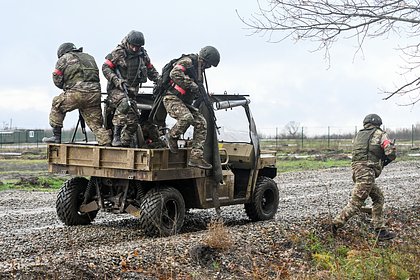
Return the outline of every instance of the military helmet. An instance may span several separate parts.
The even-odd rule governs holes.
[[[145,43],[145,41],[143,33],[138,31],[132,30],[132,32],[131,30],[127,36],[127,42],[132,45],[139,46],[143,46]]]
[[[200,50],[199,55],[201,57],[212,66],[217,67],[220,61],[220,55],[218,51],[215,47],[209,46],[205,46],[207,47],[204,47]]]
[[[60,45],[57,51],[57,54],[58,58],[59,58],[65,54],[69,52],[77,50],[76,46],[72,43],[68,42]]]
[[[382,125],[382,120],[379,115],[375,114],[369,114],[364,118],[363,122],[363,126],[364,125],[368,123],[369,123],[373,125],[378,126]]]

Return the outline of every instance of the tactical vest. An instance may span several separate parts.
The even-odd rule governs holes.
[[[379,128],[375,127],[374,128],[364,129],[360,130],[357,134],[354,140],[353,147],[352,158],[352,162],[359,161],[366,161],[379,162],[384,156],[384,152],[381,146],[381,143],[372,143],[371,139],[377,130],[383,131]]]
[[[92,82],[99,83],[100,80],[99,75],[99,70],[94,59],[91,55],[85,53],[79,52],[72,52],[71,54],[78,58],[78,63],[68,65],[65,71],[65,82],[66,88],[71,88],[75,85],[80,82]]]
[[[127,74],[125,75],[127,82],[127,84],[132,87],[137,87],[140,83],[144,83],[147,82],[147,69],[144,60],[144,58],[143,51],[140,55],[136,54],[137,55],[132,55],[128,54],[125,59],[126,61],[127,66],[126,73],[122,73],[122,74],[124,78],[124,74]]]

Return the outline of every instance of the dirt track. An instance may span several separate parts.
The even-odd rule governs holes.
[[[283,265],[290,275],[309,268],[301,250],[291,241],[290,236],[298,231],[314,229],[322,231],[322,227],[347,201],[352,186],[350,168],[334,168],[323,171],[313,171],[282,174],[276,178],[280,191],[280,206],[274,221],[255,223],[250,223],[241,205],[222,208],[222,216],[233,243],[227,251],[197,251],[207,234],[206,227],[213,215],[213,210],[193,210],[187,215],[184,227],[179,235],[167,238],[145,238],[137,228],[136,220],[128,215],[114,215],[100,212],[92,225],[68,227],[62,225],[56,217],[55,208],[56,193],[13,191],[0,192],[0,279],[7,279],[167,279],[253,279],[258,268],[265,269],[264,276],[274,279],[279,275],[279,267]],[[388,166],[378,181],[384,192],[386,200],[386,212],[390,228],[396,230],[399,235],[393,242],[405,242],[405,230],[409,230],[410,238],[419,238],[419,211],[420,193],[418,189],[420,182],[420,161],[410,162],[397,162]],[[359,217],[346,228],[353,234],[358,234],[358,228],[365,224],[363,217]]]

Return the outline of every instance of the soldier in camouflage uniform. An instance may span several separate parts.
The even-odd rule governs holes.
[[[212,165],[206,162],[203,157],[203,145],[206,139],[207,129],[206,121],[204,117],[197,108],[193,107],[192,104],[199,94],[199,83],[203,83],[203,76],[204,70],[212,66],[217,67],[220,60],[220,55],[217,49],[211,46],[206,46],[200,50],[199,54],[192,54],[183,56],[173,64],[173,68],[170,73],[171,85],[167,91],[163,99],[163,103],[168,114],[173,118],[177,120],[176,124],[169,130],[165,137],[171,152],[176,153],[178,149],[177,141],[181,135],[185,133],[189,126],[194,126],[191,155],[187,165],[207,169],[211,169]]]
[[[381,173],[384,166],[396,158],[396,150],[394,144],[388,137],[387,133],[380,128],[382,121],[378,115],[374,114],[368,114],[363,121],[364,128],[358,132],[353,142],[352,161],[353,180],[355,181],[355,186],[353,189],[350,201],[334,219],[332,227],[334,234],[341,227],[354,215],[359,212],[365,201],[369,196],[372,200],[372,223],[380,241],[395,238],[395,233],[388,231],[385,227],[383,213],[384,197],[380,188],[376,185],[375,180]]]
[[[65,91],[54,98],[52,102],[52,106],[49,118],[50,125],[53,129],[53,136],[49,138],[44,138],[43,141],[49,143],[61,143],[61,132],[66,113],[78,109],[88,126],[96,136],[99,145],[110,145],[111,141],[110,136],[110,131],[103,129],[103,120],[101,106],[101,90],[99,74],[99,70],[94,59],[91,55],[82,52],[82,48],[77,49],[73,43],[63,43],[58,49],[58,58],[53,75],[54,84],[59,88]]]
[[[152,64],[146,51],[143,47],[145,41],[142,32],[132,30],[111,53],[106,56],[102,69],[104,75],[108,81],[107,89],[109,105],[116,109],[112,121],[113,126],[114,124],[112,146],[129,146],[133,137],[138,129],[139,119],[135,98],[139,91],[141,84],[147,82],[148,79],[156,83],[160,75]],[[125,90],[127,92],[129,99],[126,98]]]

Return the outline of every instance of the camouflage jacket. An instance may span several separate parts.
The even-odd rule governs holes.
[[[141,83],[145,83],[148,79],[154,82],[158,82],[159,74],[153,65],[145,49],[142,47],[139,52],[134,54],[129,52],[126,46],[127,46],[126,38],[124,38],[121,44],[116,47],[112,52],[105,57],[105,61],[102,67],[102,71],[105,77],[108,81],[107,90],[109,91],[116,88],[116,81],[118,81],[118,77],[115,69],[119,69],[121,76],[127,83],[128,93],[137,94]]]
[[[80,52],[69,52],[60,57],[57,62],[54,71],[52,75],[54,84],[59,88],[65,90],[75,90],[83,92],[96,92],[101,91],[99,76],[99,70],[93,57],[88,54]]]
[[[178,95],[182,100],[190,105],[197,96],[199,89],[198,83],[203,81],[203,71],[197,55],[191,54],[182,57],[174,63],[174,66],[169,75],[172,81],[172,86],[168,90],[168,94]]]

